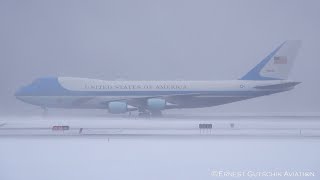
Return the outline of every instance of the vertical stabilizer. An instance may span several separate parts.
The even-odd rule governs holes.
[[[301,45],[301,41],[299,40],[290,40],[283,43],[257,65],[245,75],[240,79],[243,80],[280,80],[287,79],[291,70],[296,56]]]

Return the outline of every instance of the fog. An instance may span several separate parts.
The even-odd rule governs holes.
[[[38,77],[57,76],[68,76],[94,78],[108,80],[124,79],[133,80],[231,80],[240,78],[285,40],[302,40],[303,43],[290,76],[292,80],[303,82],[292,91],[216,107],[189,110],[169,111],[168,113],[190,114],[195,113],[240,113],[263,114],[281,113],[294,114],[319,113],[320,101],[319,71],[320,13],[320,2],[316,0],[197,0],[152,1],[142,0],[93,0],[57,0],[53,1],[43,0],[0,0],[0,116],[39,116],[42,110],[38,107],[19,102],[13,95],[18,88],[29,83]],[[317,177],[299,177],[294,179],[319,179],[319,157],[320,143],[318,138],[190,138],[144,138],[112,139],[92,137],[0,137],[0,180],[45,179],[212,179],[211,172],[216,170],[231,171],[314,171]],[[49,115],[67,115],[71,114],[102,117],[108,113],[104,110],[50,110]],[[256,177],[256,179],[292,179],[288,177]],[[228,179],[231,177],[218,177],[218,179]]]
[[[0,114],[13,115],[37,114],[41,112],[38,108],[21,103],[12,96],[15,90],[39,77],[54,76],[67,76],[95,78],[109,80],[123,79],[134,80],[227,80],[241,77],[280,44],[285,40],[298,39],[303,41],[303,46],[300,51],[291,76],[294,80],[303,82],[294,91],[237,103],[196,111],[234,112],[318,112],[320,100],[318,80],[319,54],[320,27],[319,16],[320,3],[315,0],[304,1],[300,0],[260,1],[247,0],[235,1],[226,0],[216,1],[207,0],[196,1],[125,1],[25,1],[2,0],[0,6],[0,20],[1,24],[0,33],[0,80],[1,84],[0,95]]]

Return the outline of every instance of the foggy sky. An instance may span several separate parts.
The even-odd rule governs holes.
[[[16,89],[38,77],[49,76],[66,76],[85,77],[112,80],[120,78],[131,80],[221,80],[236,79],[242,76],[280,44],[286,40],[297,39],[302,40],[303,44],[292,73],[292,79],[303,82],[295,90],[275,95],[197,111],[230,112],[318,112],[320,104],[319,70],[320,14],[320,2],[315,0],[268,0],[263,1],[245,0],[238,1],[224,0],[217,1],[207,0],[193,1],[187,0],[163,1],[131,0],[110,1],[60,0],[54,1],[38,0],[32,1],[0,0],[0,81],[1,85],[0,94],[0,114],[23,114],[27,112],[39,113],[38,108],[20,102],[14,98],[13,94]]]

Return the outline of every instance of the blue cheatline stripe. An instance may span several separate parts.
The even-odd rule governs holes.
[[[239,80],[281,80],[277,78],[264,77],[260,75],[260,72],[264,67],[272,58],[285,43],[284,41],[278,48],[277,48],[265,58],[257,65],[245,75]]]

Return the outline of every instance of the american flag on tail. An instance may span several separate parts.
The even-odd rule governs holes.
[[[285,56],[275,56],[274,59],[274,64],[287,64],[287,57]]]

